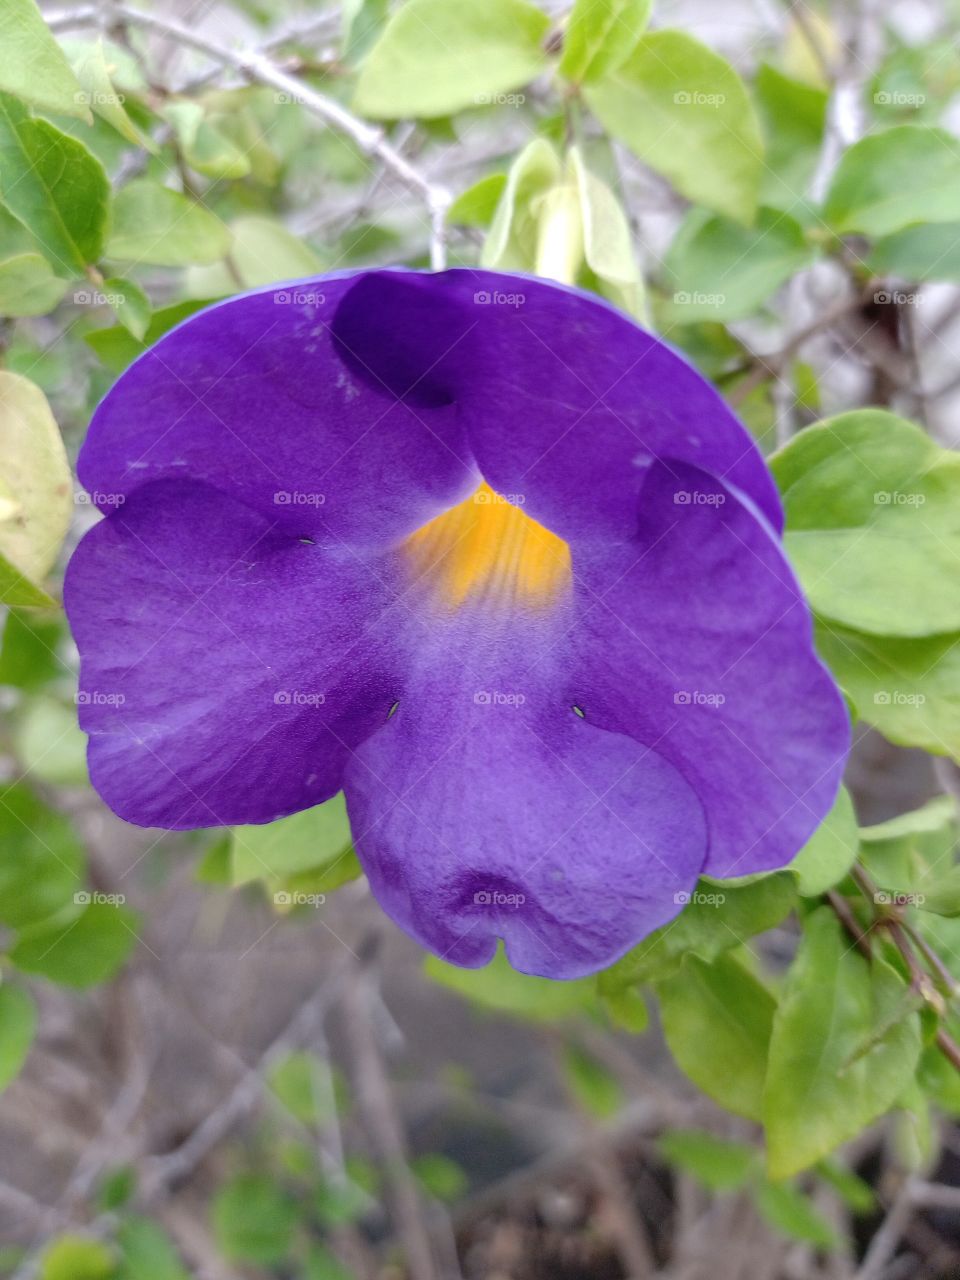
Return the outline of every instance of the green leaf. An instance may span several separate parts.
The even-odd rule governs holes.
[[[34,780],[56,786],[83,786],[89,782],[86,764],[87,738],[78,725],[75,705],[67,706],[55,697],[43,695],[29,699],[19,711],[14,721],[12,738],[15,753],[24,773]]]
[[[960,632],[915,639],[869,635],[823,621],[817,626],[817,648],[841,685],[853,699],[861,719],[876,727],[892,742],[960,759]]]
[[[609,1119],[620,1110],[624,1102],[623,1092],[619,1083],[609,1070],[592,1055],[575,1045],[569,1045],[565,1048],[562,1061],[567,1086],[573,1096],[586,1111],[602,1120]]]
[[[125,95],[115,87],[112,76],[114,70],[109,61],[102,38],[93,43],[88,44],[75,64],[76,74],[82,88],[81,100],[128,142],[152,152],[157,150],[151,138],[137,128],[124,108]]]
[[[768,990],[733,957],[725,954],[711,964],[688,954],[678,974],[656,984],[665,1039],[679,1067],[702,1090],[728,1110],[751,1119],[759,1119],[768,1048],[777,1003]]]
[[[40,581],[55,562],[73,514],[72,480],[65,451],[58,427],[43,393],[35,384],[17,374],[0,370],[0,482],[17,505],[5,519],[0,519],[0,553],[22,574],[31,581]]]
[[[476,182],[453,201],[447,212],[447,221],[452,225],[468,226],[486,229],[490,226],[499,203],[503,195],[507,180],[506,175],[501,173],[488,174]]]
[[[232,850],[232,837],[228,832],[214,840],[203,856],[195,871],[195,880],[201,884],[222,887],[231,887],[233,883]]]
[[[543,138],[534,138],[519,153],[511,166],[481,254],[481,265],[494,269],[532,272],[536,262],[540,229],[540,204],[545,194],[562,180],[562,167],[554,147]]]
[[[856,859],[859,847],[859,834],[856,816],[849,793],[842,786],[831,810],[806,844],[789,865],[789,869],[797,878],[799,893],[806,897],[817,897],[843,879]]]
[[[322,1244],[312,1244],[308,1249],[304,1262],[302,1280],[356,1280],[356,1273],[349,1270]]]
[[[222,296],[236,292],[238,288],[253,288],[281,281],[289,281],[315,275],[322,270],[322,263],[311,248],[274,219],[256,216],[244,216],[230,222],[230,231],[233,238],[230,253],[230,270],[223,264],[193,268],[188,272],[186,290],[192,296],[207,298]]]
[[[4,1090],[18,1074],[26,1058],[35,1035],[37,1019],[36,1007],[30,995],[24,990],[5,981],[0,986],[0,1093]]]
[[[724,952],[740,945],[749,937],[772,928],[785,918],[795,902],[795,882],[788,872],[779,872],[738,883],[701,880],[682,911],[675,919],[652,933],[619,961],[600,975],[600,990],[604,995],[611,994],[627,985],[664,979],[678,973],[684,955],[690,953],[706,960],[713,960]]]
[[[78,988],[85,988],[104,981],[113,976],[126,960],[136,941],[137,917],[123,906],[104,902],[91,902],[70,919],[44,922],[21,931],[10,953],[11,962],[24,971],[36,974],[61,985]]]
[[[28,607],[47,608],[55,605],[56,601],[48,594],[27,579],[0,552],[0,604],[7,607]]]
[[[848,412],[803,431],[770,461],[783,496],[786,515],[785,547],[815,611],[848,628],[880,635],[920,636],[960,629],[960,593],[944,591],[941,584],[950,580],[960,559],[960,457],[938,446],[916,426],[884,410],[865,409]]]
[[[131,1216],[122,1221],[117,1231],[117,1242],[122,1254],[122,1280],[189,1280],[188,1274],[182,1266],[177,1252],[166,1233],[155,1223],[143,1217]]]
[[[32,118],[20,101],[0,92],[0,201],[31,232],[48,258],[66,276],[82,273],[87,265],[96,263],[102,252],[107,225],[109,185],[103,166],[82,143],[44,120]]]
[[[960,222],[945,222],[940,224],[923,223],[906,227],[877,241],[867,259],[867,269],[876,276],[894,275],[913,281],[960,281]]]
[[[56,613],[24,612],[9,610],[0,645],[0,683],[33,692],[41,689],[64,671],[64,665],[57,654],[63,634],[62,614]]]
[[[688,1174],[711,1191],[720,1192],[737,1189],[745,1184],[754,1172],[759,1162],[759,1155],[755,1148],[743,1143],[722,1139],[702,1130],[670,1130],[658,1140],[657,1147],[670,1164]]]
[[[797,215],[798,194],[806,191],[819,159],[826,121],[828,94],[824,89],[791,78],[768,64],[762,64],[757,71],[754,90],[766,148],[766,163],[761,181],[761,202]]]
[[[617,70],[631,52],[647,26],[652,8],[652,0],[575,0],[564,36],[563,52],[559,67],[560,73],[575,83],[591,83]]]
[[[264,1175],[246,1174],[235,1177],[218,1192],[212,1207],[212,1221],[218,1245],[228,1260],[270,1266],[281,1263],[290,1251],[296,1219],[296,1207],[280,1188]]]
[[[955,136],[942,129],[915,125],[902,125],[864,138],[845,152],[837,168],[824,206],[824,217],[839,233],[856,232],[883,237],[917,222],[956,222],[960,199],[960,153]]]
[[[346,0],[341,5],[341,15],[342,59],[346,64],[351,65],[364,55],[379,34],[388,16],[389,0]]]
[[[429,978],[491,1010],[540,1021],[552,1021],[574,1016],[591,1007],[595,1001],[595,984],[591,978],[559,982],[518,972],[512,968],[501,947],[488,966],[475,970],[447,964],[435,956],[427,955],[423,969]]]
[[[168,104],[163,114],[174,129],[180,147],[189,166],[198,172],[216,179],[237,179],[247,176],[251,170],[251,163],[243,149],[217,128],[216,124],[207,119],[203,106],[195,101],[184,100]]]
[[[305,1050],[290,1053],[272,1065],[267,1078],[269,1086],[283,1106],[303,1125],[325,1124],[335,1118],[338,1108],[338,1095],[340,1091],[332,1077],[330,1066],[316,1055]]]
[[[102,289],[120,322],[138,341],[142,341],[149,325],[151,310],[150,302],[145,292],[131,280],[112,276],[104,281]]]
[[[89,1237],[69,1234],[59,1237],[46,1248],[42,1256],[40,1266],[40,1280],[112,1280],[115,1269],[113,1256],[107,1246]]]
[[[601,992],[604,1009],[615,1024],[633,1034],[642,1034],[649,1026],[649,1010],[641,992],[632,986],[611,987]]]
[[[229,252],[231,239],[228,229],[217,217],[185,196],[148,179],[138,179],[123,187],[115,196],[112,231],[106,249],[107,257],[143,264],[167,266],[180,266],[217,262]]]
[[[550,24],[546,14],[525,0],[461,0],[454,6],[447,0],[408,0],[392,15],[382,35],[361,65],[354,101],[355,109],[366,116],[388,119],[443,116],[471,106],[495,102],[498,96],[525,85],[543,71],[548,63],[542,45]]]
[[[411,1169],[429,1194],[442,1202],[451,1203],[461,1198],[467,1189],[469,1180],[461,1166],[454,1161],[438,1153],[427,1153],[411,1161]]]
[[[808,917],[798,954],[786,979],[770,1042],[769,1071],[762,1099],[771,1177],[784,1178],[808,1167],[860,1131],[894,1104],[914,1075],[921,1047],[919,1016],[908,1000],[909,990],[902,978],[879,957],[870,962],[851,944],[831,910],[823,906]]]
[[[83,888],[84,858],[82,847],[67,819],[49,807],[22,783],[0,784],[0,891],[0,924],[17,929],[43,921],[72,902],[74,895]]]
[[[106,367],[113,373],[120,373],[139,355],[175,325],[209,305],[210,299],[181,301],[153,312],[142,340],[137,340],[122,324],[85,333],[84,338]]]
[[[916,895],[924,899],[923,906],[937,902],[937,895],[942,891],[945,895],[940,904],[945,906],[952,891],[951,880],[958,873],[952,862],[958,839],[958,819],[956,803],[951,796],[937,796],[918,809],[879,824],[862,828],[860,834],[862,861],[879,885]]]
[[[810,263],[815,255],[799,224],[788,215],[769,208],[760,209],[755,227],[746,227],[727,218],[708,215],[696,209],[688,217],[667,253],[664,265],[674,289],[672,304],[667,310],[667,317],[683,324],[701,319],[730,321],[753,314],[780,286]]]
[[[48,261],[38,253],[25,252],[0,261],[0,316],[21,317],[41,315],[54,309],[62,299],[68,287],[68,282],[56,277]]]
[[[34,0],[5,0],[0,12],[0,90],[13,94],[41,109],[55,113],[88,118],[88,112],[80,91],[81,87],[73,73],[66,58],[47,26]]]
[[[261,879],[273,882],[286,880],[299,873],[322,871],[332,879],[354,869],[355,863],[351,860],[352,838],[343,793],[339,793],[326,802],[269,824],[234,827],[232,834],[232,859],[234,883],[238,885]]]
[[[573,175],[579,200],[583,255],[587,266],[599,283],[606,286],[605,294],[631,314],[643,315],[643,286],[639,265],[634,252],[628,219],[618,199],[609,186],[586,168],[579,147],[571,147],[569,154],[569,166]]]
[[[757,120],[741,78],[725,60],[692,37],[680,31],[660,30],[643,35],[628,59],[610,76],[585,88],[586,100],[605,128],[653,168],[665,175],[684,196],[744,223],[753,220],[762,163],[762,147]]]
[[[776,1184],[764,1179],[759,1182],[754,1190],[754,1200],[761,1215],[770,1226],[790,1238],[828,1249],[836,1247],[837,1241],[835,1231],[814,1206],[808,1197],[794,1187],[782,1184]]]
[[[833,1158],[827,1158],[817,1164],[816,1171],[837,1193],[847,1207],[857,1214],[871,1213],[876,1208],[876,1197],[870,1185],[850,1169]]]

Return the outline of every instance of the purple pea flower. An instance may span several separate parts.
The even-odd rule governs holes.
[[[780,548],[781,505],[754,443],[711,386],[673,351],[598,298],[542,280],[458,269],[436,274],[388,270],[335,275],[245,294],[210,308],[171,331],[127,370],[97,410],[79,460],[80,479],[109,514],[83,538],[68,567],[65,601],[81,655],[81,715],[94,787],[121,818],[167,829],[268,822],[345,793],[358,854],[382,908],[423,946],[461,966],[486,964],[501,938],[516,969],[562,979],[596,972],[678,913],[701,873],[727,878],[786,865],[832,806],[848,747],[848,720],[839,692],[812,649],[810,614]]]

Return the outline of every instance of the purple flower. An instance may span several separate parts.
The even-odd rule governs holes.
[[[458,965],[485,964],[501,938],[516,969],[567,979],[603,968],[679,911],[701,872],[725,878],[784,866],[830,809],[848,748],[848,719],[837,690],[812,649],[810,615],[780,547],[781,506],[757,448],[711,386],[670,349],[597,298],[541,280],[457,269],[441,274],[381,271],[331,276],[243,295],[206,310],[166,335],[122,376],[97,411],[79,461],[80,479],[109,513],[81,542],[68,568],[65,599],[82,658],[80,711],[94,787],[128,821],[170,829],[267,822],[345,793],[359,856],[383,909],[424,946]]]

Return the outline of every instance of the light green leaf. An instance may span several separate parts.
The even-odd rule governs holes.
[[[579,198],[583,253],[587,266],[599,282],[606,286],[605,294],[631,314],[643,316],[643,287],[639,264],[635,255],[628,219],[618,199],[608,185],[587,169],[578,146],[569,151],[569,163]]]
[[[226,226],[210,212],[183,195],[148,179],[138,179],[123,187],[115,196],[112,232],[105,251],[108,257],[137,263],[168,266],[182,266],[198,263],[213,263],[224,257],[230,248],[230,234]]]
[[[0,604],[6,607],[26,607],[47,608],[55,605],[56,601],[42,589],[28,580],[0,552]]]
[[[271,882],[287,881],[293,876],[306,873],[323,873],[331,882],[328,887],[333,888],[340,874],[352,878],[356,864],[352,854],[352,838],[343,794],[339,793],[326,802],[269,824],[234,827],[232,834],[232,860],[234,883],[238,885],[261,879]]]
[[[766,207],[760,210],[755,227],[748,227],[726,218],[706,215],[700,209],[691,212],[669,249],[664,265],[674,292],[666,317],[681,324],[703,319],[730,321],[755,313],[780,286],[811,262],[815,253],[799,225],[791,216]]]
[[[346,1268],[324,1244],[313,1243],[309,1246],[304,1259],[302,1280],[356,1280],[356,1273]]]
[[[351,65],[364,55],[378,35],[388,16],[389,0],[346,0],[341,5],[341,35],[343,51],[342,58],[346,64]]]
[[[960,153],[955,136],[942,129],[915,125],[901,125],[867,137],[846,150],[837,168],[824,207],[824,217],[839,233],[856,232],[883,237],[914,223],[956,222],[960,201]]]
[[[114,975],[126,960],[136,941],[137,917],[123,906],[105,902],[91,902],[70,918],[44,922],[25,929],[19,934],[10,953],[10,960],[16,967],[64,986],[84,988],[103,982]]]
[[[562,179],[562,167],[554,147],[543,138],[535,138],[522,149],[511,166],[481,254],[481,265],[494,269],[532,272],[536,262],[540,229],[541,202],[545,194]]]
[[[27,992],[5,981],[0,986],[0,1093],[10,1084],[20,1071],[26,1058],[35,1035],[37,1018],[35,1003]]]
[[[819,652],[856,705],[860,718],[872,725],[894,743],[960,759],[960,633],[956,632],[916,639],[868,635],[824,621],[817,626],[816,639]]]
[[[26,701],[14,719],[12,737],[14,751],[22,769],[33,780],[56,786],[82,786],[89,782],[86,764],[87,737],[79,727],[75,705],[68,706],[53,696],[39,695]]]
[[[469,1187],[469,1178],[460,1165],[454,1161],[438,1153],[428,1153],[411,1160],[411,1169],[429,1194],[442,1202],[451,1203],[461,1198]]]
[[[452,225],[471,226],[485,229],[490,226],[508,180],[505,174],[493,173],[482,178],[453,201],[447,212],[447,221]]]
[[[820,908],[807,919],[799,951],[788,975],[774,1023],[763,1109],[771,1177],[783,1178],[805,1169],[860,1131],[894,1104],[914,1075],[921,1047],[919,1016],[910,1003],[908,987],[898,974],[877,956],[870,964],[850,942],[830,908]]]
[[[728,1110],[751,1119],[759,1119],[768,1048],[776,1004],[770,992],[731,955],[723,955],[711,965],[689,954],[678,974],[656,985],[665,1039],[679,1067],[702,1090]]]
[[[915,895],[925,907],[947,906],[955,887],[957,869],[953,864],[958,835],[957,805],[951,796],[937,796],[918,809],[879,824],[862,828],[860,832],[862,861],[880,886]]]
[[[181,149],[188,164],[199,173],[218,179],[236,179],[244,177],[251,172],[251,163],[243,149],[219,129],[215,123],[208,119],[203,106],[195,101],[183,100],[168,104],[163,114],[174,129]]]
[[[468,969],[448,964],[436,957],[427,955],[423,970],[429,978],[493,1011],[512,1014],[527,1019],[550,1021],[572,1017],[596,1005],[595,982],[590,978],[560,982],[521,973],[511,967],[501,947],[489,965],[476,969]]]
[[[16,510],[0,523],[0,554],[31,582],[40,581],[54,564],[73,515],[72,481],[65,451],[58,427],[43,393],[36,385],[18,374],[0,371],[0,482],[16,501]],[[7,595],[7,603],[16,603]]]
[[[47,259],[38,253],[25,252],[0,261],[0,316],[20,317],[41,315],[54,309],[62,299],[69,283],[56,277]]]
[[[759,1162],[759,1153],[749,1145],[719,1138],[705,1130],[670,1130],[660,1138],[657,1144],[660,1151],[671,1164],[688,1174],[710,1190],[717,1192],[733,1190],[744,1185],[754,1172]]]
[[[572,1095],[586,1111],[602,1120],[608,1120],[622,1108],[624,1101],[623,1091],[615,1076],[591,1054],[574,1045],[568,1045],[563,1052],[563,1066],[567,1087]]]
[[[148,1219],[137,1216],[129,1216],[122,1221],[117,1230],[117,1241],[122,1257],[122,1280],[189,1280],[188,1274],[182,1266],[176,1250],[167,1234],[155,1223]]]
[[[229,270],[225,264],[191,268],[187,274],[186,294],[199,298],[212,298],[234,293],[240,288],[253,288],[281,281],[293,281],[303,277],[316,276],[322,269],[322,262],[313,250],[276,220],[258,216],[243,216],[229,223],[232,240]]]
[[[910,281],[960,281],[960,222],[924,223],[906,227],[877,241],[867,259],[867,268],[876,276],[892,275],[902,277]]]
[[[81,142],[56,128],[46,120],[32,118],[18,100],[0,92],[0,201],[31,232],[56,269],[67,276],[83,272],[87,265],[96,263],[101,255],[107,225],[109,185],[103,166]]]
[[[46,1248],[42,1256],[40,1266],[40,1280],[112,1280],[115,1269],[113,1255],[106,1245],[90,1237],[68,1234],[59,1237]]]
[[[766,147],[766,162],[761,181],[761,203],[789,211],[799,218],[798,207],[816,168],[821,149],[826,120],[828,95],[825,90],[791,78],[768,64],[761,64],[753,87]]]
[[[773,1183],[763,1178],[754,1189],[754,1199],[760,1214],[770,1226],[790,1238],[828,1249],[836,1247],[837,1241],[834,1230],[813,1204],[809,1198],[796,1188],[788,1185]]]
[[[64,672],[64,666],[59,656],[59,649],[63,635],[63,618],[59,612],[41,613],[9,610],[0,643],[0,683],[34,693],[42,689]]]
[[[102,289],[121,324],[139,341],[143,340],[150,320],[151,308],[149,299],[144,291],[131,280],[112,276],[104,281]]]
[[[34,0],[5,0],[0,12],[0,90],[13,94],[43,110],[88,119],[89,115],[81,93],[81,87],[73,73],[66,58],[47,26]]]
[[[786,515],[785,547],[815,611],[844,626],[880,635],[920,636],[960,629],[960,592],[944,591],[942,584],[952,579],[960,562],[960,457],[939,447],[918,427],[884,410],[853,410],[803,431],[770,461],[783,497]]]
[[[789,869],[797,878],[799,892],[806,897],[817,897],[843,879],[856,859],[859,846],[859,834],[856,816],[849,793],[841,786],[836,800],[828,815],[789,865]]]
[[[307,1051],[297,1051],[287,1055],[272,1065],[267,1077],[268,1084],[282,1105],[302,1124],[315,1125],[330,1122],[336,1115],[342,1087],[336,1084],[332,1076],[330,1066],[316,1055]]]
[[[75,70],[82,88],[81,100],[131,144],[153,152],[157,150],[151,138],[137,129],[124,107],[125,95],[116,88],[112,78],[115,68],[109,63],[103,40],[99,39],[95,43],[87,45],[75,65]]]
[[[264,1175],[251,1174],[235,1177],[219,1191],[213,1203],[212,1212],[213,1227],[220,1248],[228,1260],[271,1266],[282,1262],[291,1248],[296,1217],[295,1205],[274,1182]]]
[[[627,58],[646,28],[652,8],[652,0],[575,0],[564,36],[563,50],[559,70],[569,80],[580,83],[590,83],[614,72]]]
[[[546,14],[525,0],[461,0],[453,6],[446,0],[408,0],[392,15],[382,35],[362,64],[353,105],[363,115],[387,119],[444,116],[468,107],[495,102],[498,95],[520,88],[541,73],[548,63],[542,45],[550,24]]]
[[[787,916],[795,901],[795,882],[787,872],[779,872],[740,883],[701,880],[681,913],[672,921],[652,933],[620,960],[600,975],[600,990],[605,996],[627,985],[664,979],[678,972],[684,955],[691,953],[705,960],[711,960],[744,942],[747,938],[777,925]]]
[[[667,178],[689,199],[740,221],[750,222],[755,212],[762,160],[762,144],[757,120],[741,78],[724,59],[684,32],[660,29],[643,36],[629,57],[614,74],[584,89],[588,103],[606,129]]]

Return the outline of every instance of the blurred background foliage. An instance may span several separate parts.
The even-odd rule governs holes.
[[[39,11],[32,0],[0,0],[0,1083],[0,1275],[48,1280],[516,1278],[957,1277],[960,1273],[960,1017],[960,872],[955,865],[960,729],[960,430],[960,45],[952,1],[809,3],[616,0],[345,0],[340,6],[192,0],[141,8],[105,0]],[[129,829],[106,812],[89,787],[76,711],[76,658],[58,602],[63,561],[111,497],[81,492],[70,470],[94,405],[126,365],[170,327],[215,300],[247,288],[360,265],[449,263],[549,275],[597,292],[680,347],[737,409],[770,459],[787,511],[786,547],[816,613],[819,648],[849,697],[858,743],[836,808],[788,870],[737,882],[704,882],[682,914],[598,978],[561,984],[514,974],[501,955],[487,970],[464,971],[423,956],[377,912],[360,874],[342,798],[267,827],[173,835]]]

